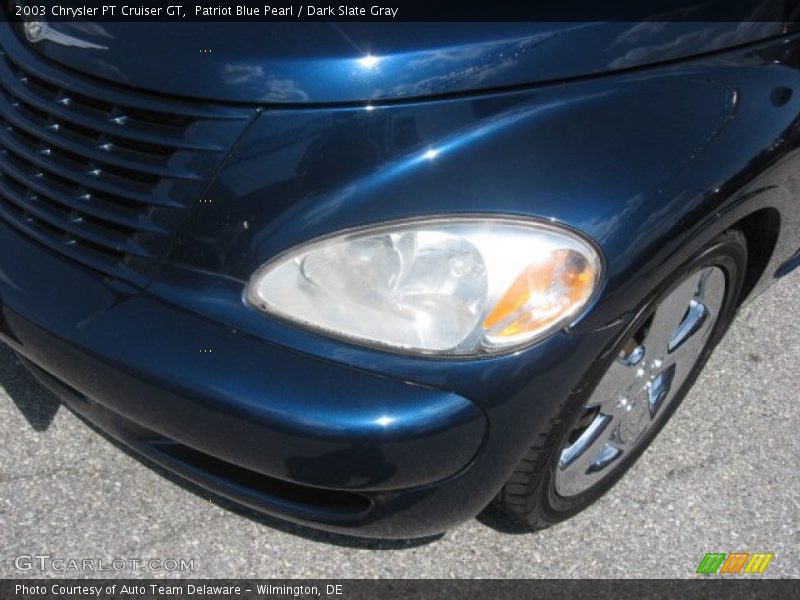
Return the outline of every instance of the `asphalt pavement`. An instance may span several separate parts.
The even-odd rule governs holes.
[[[257,577],[262,578],[487,577],[491,578],[586,577],[692,577],[705,552],[770,552],[775,554],[763,577],[800,577],[800,327],[800,272],[779,282],[743,310],[686,401],[637,465],[601,501],[571,520],[539,533],[523,533],[494,508],[437,539],[391,542],[357,539],[319,532],[210,500],[206,493],[144,463],[86,426],[37,384],[6,347],[0,353],[0,577],[87,576],[54,559],[93,559],[96,567],[123,568],[94,575],[132,577]],[[133,570],[149,563],[157,570]]]

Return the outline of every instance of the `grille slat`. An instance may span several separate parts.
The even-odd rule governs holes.
[[[11,191],[9,186],[4,180],[0,180],[0,194],[4,195],[7,201],[16,204],[21,211],[25,211],[31,217],[37,218],[62,231],[63,239],[68,242],[75,237],[100,245],[120,254],[129,254],[145,258],[153,258],[150,253],[127,240],[131,232],[119,238],[109,232],[104,231],[102,226],[91,224],[82,217],[75,216],[73,221],[66,213],[58,214],[57,209],[46,203],[44,198],[36,196],[28,196],[21,199]]]
[[[145,126],[134,129],[125,127],[113,121],[125,115],[125,110],[114,116],[111,111],[104,113],[95,109],[82,108],[69,94],[60,100],[71,100],[67,103],[63,103],[38,96],[29,88],[19,81],[17,77],[5,70],[0,76],[0,82],[10,95],[37,109],[41,110],[56,118],[109,135],[129,137],[140,142],[180,149],[202,151],[218,151],[223,149],[220,145],[209,142],[187,140],[174,134],[170,135],[170,128],[159,130],[157,126]]]
[[[82,76],[71,74],[34,56],[15,39],[5,35],[0,24],[0,187],[0,219],[61,254],[108,275],[142,286],[165,254],[176,231],[228,149],[242,131],[255,111],[160,99]]]
[[[104,251],[99,251],[94,248],[67,244],[65,240],[56,236],[57,230],[27,217],[16,206],[8,202],[4,195],[0,194],[0,218],[28,236],[68,257],[80,262],[98,271],[111,273],[134,283],[143,283],[144,277],[120,261],[120,256]]]
[[[58,89],[71,91],[79,97],[89,98],[93,102],[116,106],[129,107],[142,113],[166,114],[181,118],[195,119],[232,120],[237,121],[242,119],[243,113],[250,112],[237,108],[206,104],[200,102],[163,99],[154,95],[143,93],[127,87],[111,85],[104,81],[93,78],[75,75],[74,78],[78,85],[65,84],[66,71],[63,67],[38,59],[35,64],[26,61],[23,69],[20,58],[27,49],[14,39],[7,44],[4,39],[5,52],[11,72],[34,77]]]
[[[0,128],[0,146],[6,149],[7,151],[46,172],[50,172],[65,179],[71,180],[77,185],[113,194],[117,194],[122,197],[139,203],[166,206],[180,206],[177,203],[167,198],[154,197],[148,193],[118,186],[115,181],[109,181],[107,175],[92,176],[83,171],[77,171],[59,161],[57,157],[45,157],[33,149],[27,146],[14,136],[14,133]]]
[[[141,213],[130,211],[123,211],[121,206],[110,206],[106,208],[98,204],[102,201],[87,193],[80,195],[70,195],[52,184],[48,183],[45,177],[34,179],[29,177],[9,161],[0,161],[0,176],[4,175],[16,181],[20,186],[63,205],[68,209],[73,209],[107,221],[114,224],[136,230],[152,233],[167,233],[164,229],[153,223],[146,213]]]
[[[181,179],[198,179],[199,175],[146,160],[136,161],[118,152],[112,152],[115,148],[113,144],[101,137],[82,145],[76,141],[72,141],[56,130],[44,124],[38,126],[12,107],[0,93],[0,110],[9,124],[31,135],[37,136],[43,145],[57,147],[74,154],[80,153],[88,160],[100,164],[112,165],[119,168],[132,171],[138,170],[148,175]],[[109,143],[108,150],[104,150],[99,148]]]

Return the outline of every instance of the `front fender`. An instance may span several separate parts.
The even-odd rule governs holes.
[[[716,55],[657,68],[511,92],[434,101],[336,108],[266,109],[237,146],[148,290],[193,310],[266,339],[318,357],[466,394],[470,398],[492,402],[499,381],[519,380],[527,362],[541,355],[541,343],[512,356],[483,359],[483,369],[471,369],[471,361],[435,361],[405,357],[333,341],[266,317],[242,306],[243,284],[264,261],[298,244],[341,229],[401,218],[460,213],[510,214],[550,219],[581,230],[596,241],[605,255],[608,273],[593,308],[569,328],[572,336],[601,330],[638,306],[664,277],[713,236],[752,211],[770,205],[781,212],[781,223],[794,224],[781,234],[779,249],[792,247],[799,231],[790,198],[796,197],[797,116],[800,110],[798,63],[800,37],[794,36]]]

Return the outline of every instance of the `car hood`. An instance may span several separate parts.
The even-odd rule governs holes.
[[[149,91],[210,100],[270,104],[343,103],[418,98],[553,81],[625,69],[702,54],[781,34],[784,26],[776,22],[718,23],[673,22],[609,23],[301,23],[207,23],[57,22],[45,24],[38,40],[24,42],[47,58],[82,72]]]

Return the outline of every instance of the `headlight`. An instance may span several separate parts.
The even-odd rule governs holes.
[[[496,352],[524,345],[553,332],[574,319],[591,297],[600,276],[601,259],[591,244],[570,230],[534,221],[499,218],[460,217],[398,222],[344,232],[299,246],[261,267],[253,276],[245,291],[246,301],[255,308],[315,330],[363,344],[378,345],[419,353],[448,355],[471,355]]]

